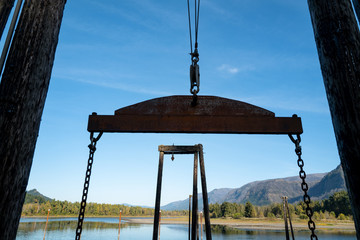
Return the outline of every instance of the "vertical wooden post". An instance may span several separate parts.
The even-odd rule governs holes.
[[[209,212],[208,196],[207,189],[205,171],[204,159],[203,152],[203,147],[200,143],[199,146],[200,163],[201,179],[202,188],[203,200],[203,209],[205,220],[205,224],[206,238],[207,240],[211,240],[212,239],[211,232],[211,228]]]
[[[291,215],[289,210],[287,196],[286,198],[286,202],[285,202],[286,204],[287,214],[289,221],[290,228],[291,232],[292,239],[295,240],[293,228],[291,219]]]
[[[159,227],[158,240],[160,240],[160,233],[161,219],[161,209],[159,212]]]
[[[46,233],[48,222],[49,215],[50,211],[50,209],[48,209],[47,220],[46,218],[46,223],[45,227],[44,232],[43,240],[45,240]]]
[[[157,185],[156,193],[155,208],[154,220],[153,231],[153,240],[157,240],[158,238],[159,227],[160,213],[160,206],[161,192],[162,178],[163,166],[164,152],[160,151],[159,162],[158,172]]]
[[[196,217],[196,224],[197,222],[196,227],[197,236],[196,240],[199,240],[199,212],[197,212]]]
[[[0,239],[15,239],[25,195],[42,114],[47,93],[54,59],[63,12],[66,0],[41,0],[31,1],[27,0],[24,5],[9,53],[0,85],[0,210]]]
[[[119,216],[119,223],[118,236],[118,240],[120,239],[120,235],[121,221],[121,216],[122,212],[120,209]]]
[[[287,197],[282,197],[283,203],[283,215],[285,227],[285,230],[286,240],[290,240],[289,235],[288,226],[287,215],[286,202],[285,204],[286,198]]]
[[[358,26],[352,8],[350,0],[308,0],[309,7],[322,73],[331,115],[339,153],[349,195],[352,206],[353,215],[357,234],[357,239],[360,239],[360,176],[359,171],[360,161],[360,140],[359,142],[360,131],[360,35]]]
[[[195,153],[194,154],[194,161],[193,180],[193,192],[192,197],[193,195],[192,214],[192,231],[191,238],[192,240],[196,240],[197,238],[197,224],[198,218],[197,220],[198,201],[198,197],[197,180],[198,162],[198,152],[197,152]]]
[[[203,239],[203,227],[201,226],[203,226],[202,222],[203,218],[203,214],[204,213],[200,212],[200,226],[201,240]]]
[[[191,199],[192,195],[189,195],[189,221],[188,226],[189,224],[188,229],[188,240],[190,240],[190,236],[191,224],[190,225],[191,219]]]
[[[0,0],[0,39],[1,39],[4,29],[8,20],[8,18],[10,14],[12,8],[14,4],[15,0]]]

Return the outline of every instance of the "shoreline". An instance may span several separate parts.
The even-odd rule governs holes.
[[[226,226],[241,230],[284,230],[284,221],[281,219],[222,219],[219,218],[215,219],[210,219],[211,225],[219,225]],[[352,234],[352,233],[356,233],[354,222],[350,221],[338,221],[317,221],[316,226],[316,230],[323,232],[340,232]],[[161,224],[188,224],[188,218],[180,217],[176,217],[172,218],[161,218]],[[301,220],[296,220],[292,222],[294,231],[304,231],[308,230],[308,226],[307,221]],[[144,219],[138,218],[136,219],[127,219],[128,223],[147,224],[153,224],[153,219]]]
[[[247,219],[246,218],[240,219],[210,218],[211,225],[218,225],[225,226],[233,228],[240,230],[257,230],[284,231],[284,221],[280,219],[253,218]],[[346,220],[341,221],[337,220],[323,220],[321,221],[315,221],[316,226],[316,230],[320,232],[334,233],[338,233],[355,234],[356,232],[354,222]],[[153,216],[123,216],[122,219],[128,223],[141,224],[153,224]],[[183,216],[179,217],[163,217],[161,220],[161,224],[176,224],[187,225],[189,220],[187,216]],[[308,229],[307,220],[294,219],[292,223],[294,231],[307,231]],[[86,218],[118,218],[118,216],[86,216]],[[76,218],[79,216],[50,216],[48,217],[53,219],[57,218]],[[21,218],[46,218],[46,216],[24,216]],[[203,222],[204,225],[204,219]]]

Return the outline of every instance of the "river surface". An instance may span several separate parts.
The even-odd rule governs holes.
[[[85,218],[81,239],[84,240],[118,240],[118,218]],[[250,240],[254,239],[261,240],[272,240],[285,239],[285,234],[281,231],[259,230],[240,230],[218,225],[212,226],[212,236],[213,240],[233,240],[237,239],[246,240]],[[62,240],[75,239],[75,230],[77,226],[77,218],[51,218],[48,222],[45,239],[48,240]],[[42,218],[23,218],[20,222],[16,240],[41,240],[44,236],[44,231],[46,223],[46,219]],[[127,218],[123,218],[121,225],[120,239],[125,240],[139,240],[152,239],[152,234],[153,228],[152,224],[135,224],[127,222]],[[184,240],[188,239],[188,230],[187,225],[162,224],[160,230],[160,240]],[[319,239],[326,240],[356,240],[355,234],[333,233],[320,233],[317,234]],[[310,235],[308,231],[295,232],[295,239],[300,240],[310,239]],[[203,238],[205,240],[205,234]]]

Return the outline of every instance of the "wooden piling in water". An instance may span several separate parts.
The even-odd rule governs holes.
[[[48,222],[48,221],[50,210],[49,208],[48,211],[46,223],[45,227],[44,232],[43,240],[45,240],[46,233]]]
[[[188,240],[190,240],[190,236],[191,222],[191,199],[192,195],[189,195],[189,216],[188,231]]]
[[[161,209],[159,212],[159,227],[158,240],[160,240],[160,232],[161,218]]]
[[[203,208],[205,221],[206,239],[208,240],[212,240],[211,231],[211,226],[210,222],[209,209],[208,198],[206,181],[205,170],[204,160],[203,151],[203,147],[200,143],[199,146],[199,155],[200,161],[201,181],[202,186],[203,202]]]
[[[289,236],[288,225],[287,215],[286,202],[286,197],[282,197],[283,203],[283,215],[285,227],[285,232],[286,240],[290,240]]]
[[[203,239],[203,230],[202,226],[203,214],[204,213],[200,212],[200,228],[201,236],[201,240]]]
[[[119,223],[118,236],[118,240],[120,239],[120,234],[121,220],[121,216],[122,212],[120,209],[119,216]]]
[[[160,152],[159,161],[158,173],[157,186],[156,193],[155,208],[153,234],[153,240],[157,240],[158,238],[159,227],[160,209],[161,188],[162,182],[163,163],[164,156],[164,152],[162,151]]]
[[[192,231],[191,238],[192,240],[196,240],[197,238],[197,218],[198,200],[198,191],[197,184],[198,160],[198,153],[195,153],[194,156],[194,163],[193,182],[193,192],[192,211]]]

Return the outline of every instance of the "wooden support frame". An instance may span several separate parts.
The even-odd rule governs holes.
[[[232,134],[299,134],[303,133],[301,119],[295,115],[292,117],[275,117],[274,113],[265,109],[239,101],[212,96],[198,96],[198,103],[195,107],[191,106],[192,96],[170,96],[166,97],[153,99],[123,108],[116,110],[114,115],[98,115],[95,113],[89,116],[88,127],[88,132],[116,132],[169,133],[209,133]]]
[[[192,105],[192,96],[170,96],[168,97],[156,98],[116,110],[114,115],[98,115],[95,113],[89,116],[88,127],[88,132],[107,132],[154,133],[206,133],[229,134],[300,134],[303,132],[301,119],[295,115],[291,117],[275,117],[274,113],[265,109],[244,102],[213,96],[198,96],[196,106]],[[203,199],[206,236],[206,240],[212,240],[211,231],[207,191],[203,151],[202,144],[192,146],[166,146],[160,145],[158,150],[160,151],[156,193],[153,235],[153,240],[157,240],[159,235],[160,205],[163,165],[163,159],[165,154],[194,154],[193,194],[191,239],[196,240],[198,236],[197,211],[198,208],[197,189],[198,162],[200,162],[200,169]]]
[[[157,183],[155,205],[155,209],[153,231],[153,240],[158,240],[159,232],[160,208],[161,192],[162,180],[163,164],[164,154],[194,154],[194,161],[193,184],[193,194],[192,211],[192,215],[191,240],[198,240],[198,189],[197,185],[198,173],[198,163],[200,163],[200,170],[202,189],[204,212],[205,220],[205,224],[206,240],[212,240],[211,232],[209,212],[209,208],[207,190],[206,181],[204,160],[203,153],[203,146],[200,144],[192,146],[168,146],[160,145],[158,149],[160,153],[159,156],[159,163]]]

